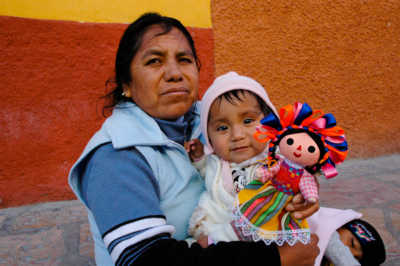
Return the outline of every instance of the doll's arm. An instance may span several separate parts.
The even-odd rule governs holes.
[[[273,167],[268,167],[268,166],[264,164],[257,168],[255,174],[255,178],[263,183],[265,183],[276,175],[280,168],[280,161],[279,161],[272,166]]]
[[[317,202],[318,198],[319,198],[318,193],[318,187],[314,176],[307,172],[304,172],[304,173],[300,180],[299,187],[301,193],[307,201],[312,202]]]

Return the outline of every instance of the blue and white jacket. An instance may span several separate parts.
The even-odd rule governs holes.
[[[114,109],[113,114],[106,120],[101,128],[90,140],[81,156],[71,169],[69,180],[71,186],[76,195],[88,208],[90,223],[96,246],[96,259],[99,265],[105,265],[98,260],[98,256],[105,251],[107,255],[110,251],[112,259],[116,262],[126,246],[131,245],[143,238],[147,238],[162,233],[172,234],[177,239],[185,239],[187,235],[188,220],[203,190],[203,183],[198,173],[191,163],[183,146],[167,138],[154,119],[149,116],[133,103],[125,103]],[[123,178],[126,180],[109,180],[110,188],[100,186],[96,199],[105,203],[109,200],[124,206],[114,208],[116,213],[108,214],[98,214],[99,220],[91,211],[90,201],[86,195],[87,191],[82,191],[82,175],[87,170],[87,159],[90,154],[92,160],[105,159],[98,164],[104,164],[106,168],[122,166],[122,169],[115,169],[107,172],[109,179],[119,179]],[[109,143],[113,145],[102,148],[103,154],[115,155],[112,150],[120,150],[129,155],[129,148],[134,147],[145,159],[150,166],[155,180],[145,180],[134,173],[125,172],[131,168],[121,165],[109,165],[108,158],[93,156],[93,152],[103,145]],[[200,133],[198,126],[199,119],[195,119],[194,129],[192,133],[192,137],[199,137]],[[128,188],[133,188],[137,187],[130,196],[128,190],[122,186],[125,181]],[[123,240],[128,234],[134,234],[135,239]],[[100,219],[109,219],[108,223],[96,224]],[[99,212],[106,212],[107,206],[99,206]],[[123,217],[114,219],[115,214]],[[99,178],[97,173],[91,175]],[[154,203],[146,203],[142,201],[151,201]],[[129,160],[121,163],[129,164]],[[127,195],[118,195],[121,193],[127,193]],[[98,182],[89,182],[93,184],[98,184]],[[119,214],[118,211],[125,211]]]

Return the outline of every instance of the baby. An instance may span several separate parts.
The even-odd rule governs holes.
[[[200,242],[227,241],[239,240],[234,227],[230,226],[232,219],[232,214],[237,192],[254,179],[258,179],[263,173],[260,161],[267,157],[266,143],[261,143],[253,137],[260,120],[271,112],[277,113],[275,108],[270,101],[265,89],[257,82],[249,77],[241,76],[234,72],[230,72],[217,78],[202,98],[201,115],[201,122],[202,132],[205,139],[205,145],[204,149],[207,156],[204,156],[202,145],[197,139],[186,144],[189,155],[201,174],[205,178],[206,190],[200,198],[199,203],[190,220],[189,233]]]
[[[317,234],[319,238],[318,246],[321,252],[315,261],[315,266],[326,266],[333,265],[337,266],[374,265],[374,266],[382,264],[385,260],[386,255],[383,241],[376,229],[369,223],[361,219],[362,214],[349,209],[345,210],[321,207],[317,212],[307,219],[309,223],[311,231]]]

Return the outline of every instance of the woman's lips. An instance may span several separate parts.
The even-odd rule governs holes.
[[[161,93],[161,95],[173,95],[188,94],[189,92],[190,91],[186,88],[180,87],[182,88],[175,88],[169,89]]]

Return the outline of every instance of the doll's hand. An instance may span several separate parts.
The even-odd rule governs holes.
[[[189,155],[190,159],[193,161],[199,160],[204,154],[204,150],[203,145],[200,141],[199,139],[192,139],[184,144],[185,149]]]
[[[319,208],[319,203],[318,199],[316,202],[305,201],[304,196],[303,198],[302,194],[298,193],[293,198],[291,202],[287,204],[285,208],[288,212],[292,212],[293,217],[300,220],[308,217],[315,213]]]

